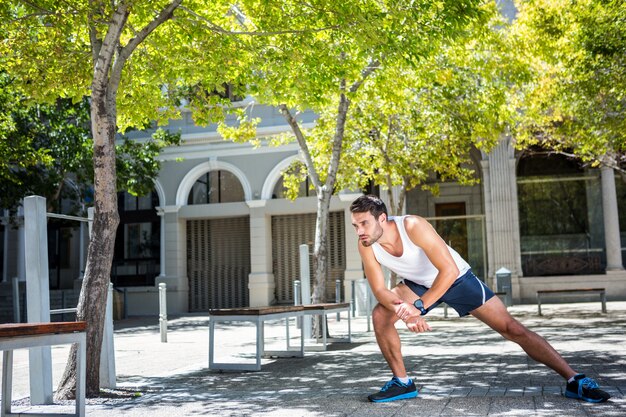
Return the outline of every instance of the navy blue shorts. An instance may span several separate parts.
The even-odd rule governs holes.
[[[426,310],[429,311],[436,307],[442,302],[444,302],[456,310],[460,317],[468,315],[473,310],[481,306],[488,300],[494,296],[493,291],[483,282],[474,275],[470,269],[465,274],[458,278],[442,297]],[[403,282],[415,293],[421,297],[429,288],[405,279]]]

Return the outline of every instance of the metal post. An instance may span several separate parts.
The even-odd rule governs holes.
[[[335,283],[335,297],[336,303],[340,303],[341,301],[341,280],[337,279]],[[339,323],[340,320],[340,314],[338,311],[336,315],[337,316],[336,318]]]
[[[356,281],[352,279],[351,284],[351,301],[352,317],[355,317],[356,309]]]
[[[13,305],[14,321],[17,323],[21,323],[20,297],[19,286],[19,277],[12,277],[13,301]]]
[[[100,366],[99,376],[100,378],[100,386],[104,388],[116,389],[116,370],[115,363],[113,317],[113,284],[109,283],[108,287],[105,314],[102,347],[101,345]]]
[[[159,319],[161,340],[162,344],[167,342],[167,306],[166,301],[167,297],[166,283],[158,283],[159,293]]]
[[[23,199],[24,215],[24,247],[27,296],[27,317],[29,323],[50,322],[50,306],[46,211],[46,199],[39,196],[30,196]],[[51,352],[50,346],[31,348],[29,352],[31,405],[52,404],[52,375]]]
[[[308,245],[303,244],[299,246],[300,275],[301,285],[302,304],[305,305],[311,304],[310,283],[309,251]],[[304,337],[310,339],[311,337],[311,317],[308,316],[303,317]]]
[[[301,281],[299,280],[294,280],[294,305],[300,305],[302,304],[301,299]],[[299,330],[301,328],[302,322],[301,317],[296,318],[296,326]]]
[[[294,305],[300,305],[302,304],[301,299],[301,281],[299,280],[294,280]]]

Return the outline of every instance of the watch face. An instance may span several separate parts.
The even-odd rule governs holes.
[[[419,309],[423,308],[424,304],[423,306],[423,301],[421,299],[414,301],[414,306]]]

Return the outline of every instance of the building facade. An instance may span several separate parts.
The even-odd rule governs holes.
[[[317,198],[304,186],[295,202],[283,198],[282,173],[300,155],[297,143],[277,147],[230,143],[221,139],[214,126],[196,127],[188,113],[180,120],[172,121],[168,128],[182,133],[182,146],[165,149],[161,156],[162,168],[151,195],[137,198],[124,193],[119,194],[120,223],[111,278],[117,290],[124,290],[128,315],[158,315],[158,283],[167,283],[169,313],[176,314],[219,308],[294,303],[293,281],[299,278],[299,245],[313,246]],[[588,169],[561,156],[514,151],[511,138],[504,138],[489,155],[475,150],[470,154],[479,184],[465,187],[453,182],[439,182],[439,195],[417,189],[407,191],[405,212],[425,217],[432,222],[443,238],[470,262],[478,276],[496,288],[495,272],[504,267],[511,272],[513,302],[533,302],[538,289],[605,287],[609,299],[626,299],[626,178],[609,169]],[[334,301],[335,287],[339,283],[343,297],[350,300],[353,280],[362,287],[364,276],[348,206],[360,193],[342,192],[332,197],[329,247],[330,271],[327,280],[327,298]],[[88,238],[86,227],[65,224],[49,228],[49,251],[51,258],[51,288],[54,294],[79,288]],[[3,284],[5,294],[13,276],[24,279],[23,225],[4,223],[1,229]],[[267,137],[290,130],[282,117],[274,108],[255,106],[263,121],[259,127],[259,136]],[[305,112],[300,119],[305,127],[315,122],[315,114]],[[133,132],[133,138],[140,141],[152,132]]]

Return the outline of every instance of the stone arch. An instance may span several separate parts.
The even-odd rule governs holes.
[[[268,200],[272,198],[272,194],[275,186],[278,181],[281,177],[283,171],[293,163],[293,161],[302,159],[299,154],[295,154],[284,159],[277,164],[268,175],[264,183],[261,194],[261,199]]]
[[[240,182],[244,192],[245,201],[252,199],[252,191],[250,183],[244,173],[236,166],[226,162],[215,160],[209,160],[198,165],[191,169],[184,177],[179,186],[176,197],[176,205],[181,206],[187,205],[188,196],[194,184],[200,176],[208,172],[216,170],[223,170],[232,173]]]

